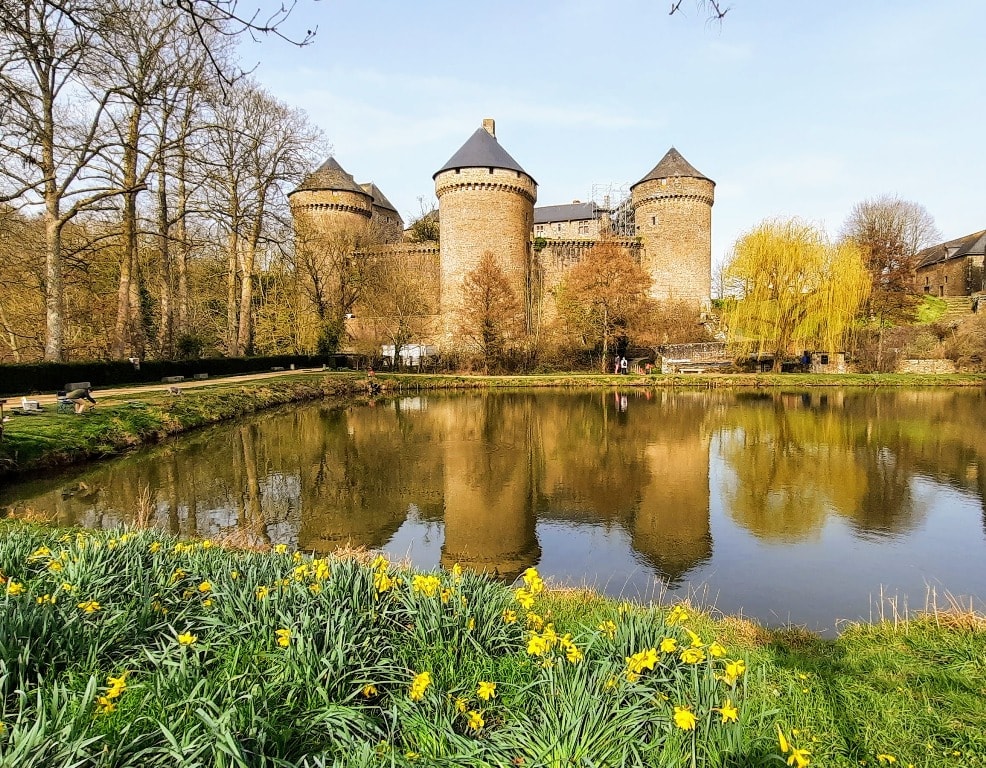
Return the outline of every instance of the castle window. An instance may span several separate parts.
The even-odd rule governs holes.
[[[489,173],[492,174],[494,173],[494,169],[492,168],[493,167],[489,168]]]
[[[656,216],[652,216],[651,219],[651,224],[652,226],[656,226],[657,224],[657,218]]]
[[[580,221],[578,227],[578,231],[580,235],[588,235],[590,231],[589,221]]]
[[[540,224],[535,226],[535,233],[538,234],[543,234],[544,230],[544,224]]]
[[[927,275],[925,279],[925,284],[926,286],[929,285],[930,278]]]

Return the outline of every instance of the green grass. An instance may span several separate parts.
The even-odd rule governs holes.
[[[0,475],[38,470],[118,454],[143,443],[158,441],[166,436],[289,403],[331,397],[364,400],[368,397],[366,376],[358,373],[309,373],[244,381],[242,380],[185,390],[180,398],[171,397],[159,385],[131,393],[100,395],[98,407],[84,414],[58,413],[50,407],[40,415],[11,418],[0,445]],[[605,374],[574,373],[542,375],[478,376],[431,374],[379,374],[375,378],[382,394],[434,390],[488,390],[546,388],[584,389],[589,388],[782,388],[796,391],[816,387],[957,387],[986,385],[985,374],[920,375],[916,374],[731,374],[624,376]]]
[[[924,295],[915,312],[915,319],[918,324],[930,324],[940,319],[948,311],[948,304],[944,299],[929,295]]]
[[[235,551],[206,542],[182,543],[153,531],[87,532],[4,523],[0,538],[0,766],[434,766],[784,766],[777,729],[815,766],[879,765],[976,766],[986,761],[986,632],[978,615],[937,615],[875,625],[849,625],[837,639],[825,640],[796,629],[769,631],[745,620],[710,616],[690,608],[621,604],[584,591],[541,591],[537,576],[528,572],[522,592],[478,574],[449,572],[418,573],[369,556],[314,560],[300,553]],[[695,714],[695,730],[684,730],[675,722],[676,706]],[[654,648],[653,663],[634,670],[629,660]],[[690,664],[681,651],[697,643],[705,658]],[[478,694],[481,682],[496,682],[496,696],[484,701]],[[726,698],[737,708],[737,722],[722,722]],[[746,673],[723,680],[738,659],[746,663]],[[426,671],[431,682],[415,691],[414,681]],[[712,642],[723,645],[726,656],[714,657]],[[660,648],[671,637],[678,649]]]

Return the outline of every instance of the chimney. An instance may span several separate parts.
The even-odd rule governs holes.
[[[495,120],[492,118],[485,118],[483,121],[482,127],[493,137],[495,138]]]

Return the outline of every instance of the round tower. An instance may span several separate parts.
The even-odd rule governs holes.
[[[296,237],[301,245],[309,242],[314,243],[336,230],[364,227],[373,214],[373,195],[354,182],[353,177],[344,170],[333,157],[329,157],[321,166],[304,179],[302,183],[288,195],[295,226]]]
[[[651,296],[657,300],[676,299],[688,301],[703,309],[709,306],[711,294],[711,211],[714,200],[715,182],[699,173],[673,146],[650,173],[631,187],[631,202],[634,213],[637,233],[643,246],[642,264],[652,278]]]
[[[494,121],[486,118],[482,125],[434,176],[439,207],[440,243],[440,307],[443,346],[452,347],[456,338],[460,336],[460,318],[463,305],[462,287],[466,275],[476,268],[485,252],[491,251],[510,283],[520,304],[529,307],[528,278],[531,260],[531,234],[537,186],[535,180],[496,142]]]

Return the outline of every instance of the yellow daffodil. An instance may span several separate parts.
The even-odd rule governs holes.
[[[25,587],[21,583],[11,580],[7,584],[6,591],[8,595],[13,596],[17,596],[21,594],[25,591]]]
[[[422,699],[425,691],[431,683],[432,679],[430,673],[426,671],[418,674],[413,678],[410,688],[409,697],[416,702]]]
[[[454,705],[456,710],[461,713],[465,713],[468,708],[468,701],[464,698],[458,696],[455,700]]]
[[[664,638],[661,642],[659,648],[662,653],[674,653],[677,649],[677,640],[673,638]]]
[[[277,554],[285,554],[287,551],[287,545],[282,543],[274,546],[273,551]]]
[[[362,696],[366,698],[370,698],[378,694],[378,690],[375,685],[371,684],[367,684],[362,689]]]
[[[528,642],[527,649],[528,655],[541,656],[548,652],[550,648],[546,639],[540,635],[533,633]]]
[[[421,593],[430,598],[435,596],[439,591],[441,584],[440,579],[434,575],[426,575],[416,574],[412,579],[412,591],[415,593]]]
[[[694,730],[698,720],[688,707],[675,707],[674,709],[673,719],[676,726],[683,730]]]
[[[704,650],[700,648],[691,647],[684,650],[680,653],[680,657],[683,662],[689,664],[697,664],[705,661],[706,656]]]
[[[675,605],[669,614],[665,622],[670,626],[681,623],[688,620],[689,616],[686,610],[680,605]]]
[[[471,631],[475,629],[476,623],[474,617],[469,617],[467,621],[466,626],[467,631]]]
[[[504,623],[509,624],[516,623],[517,619],[517,615],[516,611],[509,609],[505,609],[502,614],[502,618]]]
[[[148,549],[151,554],[156,554],[161,548],[161,543],[158,541],[154,541],[149,545]]]
[[[331,573],[330,565],[326,559],[321,559],[313,561],[313,574],[314,578],[320,581],[326,580],[330,577]]]
[[[741,677],[744,673],[746,668],[744,660],[737,660],[735,661],[727,662],[722,679],[730,686],[735,685],[739,677]]]
[[[523,580],[531,595],[538,595],[544,588],[544,584],[536,568],[531,567],[526,569],[523,575]]]
[[[721,645],[717,642],[713,642],[708,646],[709,655],[714,658],[722,658],[727,654],[727,650]]]
[[[658,662],[659,658],[656,648],[651,648],[644,651],[639,652],[626,659],[628,671],[634,674],[638,675],[646,669],[653,670]]]
[[[776,724],[778,735],[779,748],[783,754],[787,754],[790,750],[790,746],[779,724]]]
[[[446,588],[441,590],[440,595],[440,599],[443,604],[447,604],[452,595],[452,591]]]
[[[462,577],[463,572],[461,567],[457,562],[452,566],[451,573],[454,580],[459,581]]]
[[[51,604],[55,604],[57,598],[50,594],[46,594],[36,598],[36,603],[40,605]]]
[[[791,753],[787,761],[788,766],[792,766],[795,768],[806,768],[810,763],[810,753],[808,750],[792,748]]]
[[[388,568],[389,564],[389,560],[384,556],[382,554],[378,554],[374,559],[370,567],[375,570]]]
[[[575,664],[583,661],[584,655],[581,650],[571,643],[565,648],[566,658],[570,663]]]
[[[688,634],[691,643],[691,647],[696,648],[703,648],[704,644],[699,636],[694,632],[686,627],[683,627],[684,631]]]
[[[255,595],[258,600],[262,600],[266,599],[269,593],[269,586],[262,585],[257,587],[255,591]]]
[[[496,696],[496,688],[497,684],[495,682],[481,681],[478,684],[477,695],[481,700],[488,701]]]
[[[737,722],[738,718],[738,709],[732,704],[731,700],[727,698],[723,705],[718,710],[723,724],[730,722]]]
[[[276,642],[281,647],[285,648],[290,645],[292,633],[289,629],[282,628],[275,631],[277,638]]]
[[[41,546],[35,550],[29,555],[28,559],[38,559],[46,557],[50,557],[52,553],[51,553],[50,549],[45,546]]]
[[[617,627],[615,623],[611,620],[607,620],[598,625],[598,629],[611,640],[614,639]]]
[[[468,713],[468,727],[474,731],[478,731],[483,728],[485,722],[480,712],[473,710]]]
[[[309,590],[312,594],[318,594],[321,592],[322,588],[320,584],[316,582],[313,582],[307,586]]]
[[[893,764],[897,762],[897,760],[895,756],[888,754],[877,754],[876,758],[880,764]]]
[[[200,583],[198,587],[198,591],[203,594],[212,591],[212,584],[207,580]]]
[[[542,617],[538,614],[534,612],[527,612],[526,621],[527,626],[534,630],[539,631],[544,627],[544,622]]]
[[[391,589],[395,585],[395,581],[383,570],[375,570],[373,577],[373,585],[378,593],[383,593]]]
[[[55,573],[59,572],[63,569],[63,565],[60,561],[56,560],[52,560],[48,562],[47,567],[48,570]]]
[[[90,614],[94,613],[100,610],[101,606],[100,603],[94,600],[90,600],[79,603],[77,607],[85,613]]]
[[[106,696],[100,696],[96,699],[98,710],[101,714],[110,714],[116,710],[117,706],[115,702],[110,698]]]
[[[177,635],[177,640],[180,645],[185,646],[194,644],[197,640],[197,636],[192,634],[188,632],[184,632]]]
[[[517,588],[514,593],[516,601],[526,610],[530,610],[534,602],[534,595],[525,588]]]
[[[234,570],[230,572],[230,576],[231,580],[237,580],[239,577],[239,572],[235,570]]]
[[[203,608],[204,607],[211,607],[214,603],[214,601],[210,598],[208,598],[202,601]]]

